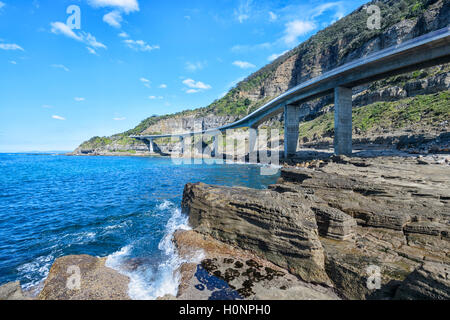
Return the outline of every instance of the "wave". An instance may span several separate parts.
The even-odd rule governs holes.
[[[26,290],[34,289],[40,285],[43,280],[47,277],[55,257],[52,253],[48,255],[39,257],[33,261],[22,265],[17,268],[18,273],[22,281],[22,288]],[[35,276],[37,273],[38,277]]]
[[[116,270],[130,278],[129,289],[128,293],[131,299],[136,300],[153,300],[167,294],[176,295],[177,293],[180,277],[178,270],[181,265],[184,261],[179,257],[175,246],[172,240],[173,235],[175,231],[180,229],[189,230],[188,219],[172,202],[166,200],[157,207],[158,211],[170,211],[171,215],[165,227],[164,235],[158,245],[159,250],[161,250],[163,259],[157,266],[152,268],[150,265],[141,265],[131,270],[127,267],[127,263],[132,259],[131,255],[133,248],[133,244],[126,245],[118,251],[108,256],[106,266]]]

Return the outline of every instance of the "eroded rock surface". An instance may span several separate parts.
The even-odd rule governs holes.
[[[188,184],[184,191],[183,206],[190,215],[190,222],[196,232],[247,251],[286,270],[305,281],[326,284],[345,299],[449,299],[448,267],[450,263],[450,243],[449,239],[450,223],[450,167],[447,162],[436,162],[414,157],[405,158],[395,157],[360,158],[334,157],[330,159],[282,169],[279,181],[265,190],[220,187],[201,184]],[[204,268],[211,274],[228,277],[233,276],[233,272],[213,257]],[[261,278],[267,276],[260,271]],[[379,277],[378,283],[373,277]]]
[[[199,183],[197,184],[187,184],[185,187],[182,206],[189,212],[189,221],[191,225],[197,232],[211,236],[221,241],[255,253],[301,277],[305,281],[320,283],[329,283],[329,279],[324,271],[324,256],[322,246],[320,242],[314,213],[311,208],[300,203],[289,203],[282,194],[269,190],[261,190],[241,188],[217,187]]]
[[[43,289],[38,296],[38,299],[45,300],[129,300],[128,289],[129,277],[120,274],[116,271],[105,266],[106,258],[99,258],[87,255],[71,255],[56,259],[51,268]],[[78,269],[80,271],[79,284],[79,288],[77,284]]]
[[[19,281],[15,281],[17,282],[10,282],[0,286],[0,300],[30,300],[31,298],[26,296],[23,292]]]
[[[219,241],[209,236],[192,231],[176,231],[174,238],[179,254],[187,262],[180,267],[181,279],[177,298],[183,300],[194,300],[198,299],[211,300],[231,300],[250,299],[263,300],[267,299],[282,300],[327,300],[339,298],[331,289],[323,286],[311,284],[300,280],[286,270],[248,251],[237,248]]]
[[[421,300],[429,299],[450,300],[450,264],[426,262],[407,277],[405,281],[401,284],[396,293],[395,297],[396,299]]]

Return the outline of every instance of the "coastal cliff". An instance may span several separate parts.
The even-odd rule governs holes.
[[[381,30],[369,30],[366,25],[368,15],[364,6],[326,28],[240,82],[223,97],[205,107],[169,115],[153,116],[146,119],[133,129],[108,137],[95,137],[81,144],[72,154],[78,155],[108,155],[113,154],[146,155],[148,149],[146,145],[128,137],[132,135],[193,131],[195,126],[207,129],[218,127],[241,118],[292,87],[332,69],[381,49],[389,47],[426,33],[446,27],[450,24],[450,0],[383,0],[370,2],[380,6],[382,18]],[[390,145],[396,147],[396,140],[410,136],[421,130],[434,139],[440,135],[432,128],[439,123],[441,130],[450,131],[449,124],[436,118],[431,126],[419,120],[430,112],[428,104],[414,116],[387,129],[382,120],[373,121],[370,128],[364,125],[365,118],[355,110],[363,108],[361,113],[384,111],[382,102],[389,103],[390,109],[400,105],[410,106],[423,101],[420,97],[448,91],[450,87],[450,66],[447,64],[394,77],[355,88],[353,98],[354,116],[364,124],[355,127],[356,141]],[[328,96],[304,104],[299,140],[309,146],[322,145],[335,135],[329,120],[334,110],[332,97]],[[156,142],[163,153],[178,153],[180,149],[179,143],[157,140]],[[277,116],[263,125],[282,129],[283,116]],[[448,96],[436,95],[437,102],[448,106],[444,117],[449,115],[448,104]],[[314,126],[318,121],[326,124],[311,135],[307,133],[307,128]]]

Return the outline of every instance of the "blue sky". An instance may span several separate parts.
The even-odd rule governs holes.
[[[73,150],[82,142],[94,136],[106,136],[133,128],[143,119],[154,114],[160,115],[205,106],[221,96],[240,80],[267,64],[278,55],[294,47],[318,31],[364,4],[366,0],[328,1],[314,0],[298,1],[231,0],[173,1],[131,0],[0,0],[0,152],[60,150]],[[71,29],[67,24],[67,8],[71,5],[79,6],[81,15],[81,29]]]

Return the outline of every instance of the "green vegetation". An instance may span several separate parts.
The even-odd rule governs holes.
[[[100,137],[96,136],[87,141],[83,143],[80,147],[85,150],[95,150],[95,149],[103,147],[111,143],[112,143],[113,140],[111,138],[105,137]]]
[[[391,129],[400,129],[415,124],[419,124],[425,127],[450,119],[450,91],[445,91],[439,93],[427,95],[422,95],[393,102],[379,102],[362,107],[353,109],[353,127],[358,128],[363,132],[367,132],[374,128]],[[330,112],[322,115],[313,120],[301,124],[299,130],[299,135],[300,139],[306,138],[311,141],[314,137],[331,137],[334,133],[334,112]]]

